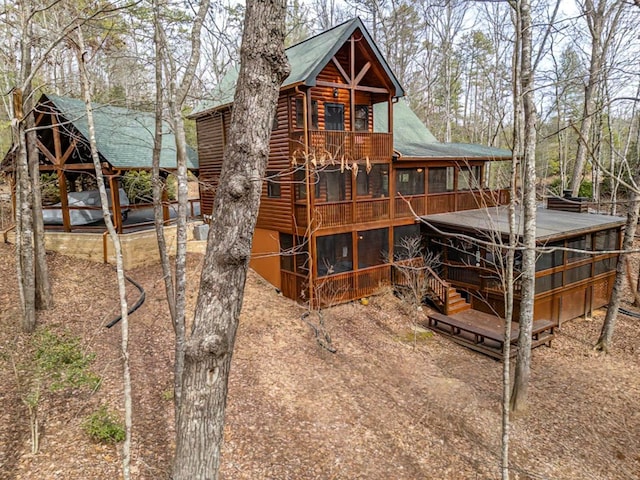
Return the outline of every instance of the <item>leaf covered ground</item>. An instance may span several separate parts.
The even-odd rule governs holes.
[[[353,303],[325,310],[324,321],[337,353],[321,348],[301,316],[304,310],[252,273],[249,277],[230,381],[222,472],[223,479],[499,479],[501,364],[434,335],[423,334],[414,339],[412,328],[424,313],[412,313],[389,293],[372,298],[368,306]],[[119,310],[113,267],[53,254],[48,254],[56,306],[39,317],[40,326],[56,334],[80,337],[83,350],[96,355],[90,369],[103,380],[95,392],[82,386],[54,392],[43,389],[37,409],[42,430],[40,452],[30,453],[29,417],[25,402],[25,380],[20,372],[34,352],[29,337],[19,333],[13,245],[0,244],[0,371],[0,479],[119,479],[119,446],[93,442],[81,428],[86,418],[104,405],[121,414],[122,399],[119,327],[104,328]],[[513,479],[640,479],[640,320],[620,315],[612,354],[605,356],[593,352],[604,312],[599,312],[591,319],[578,319],[564,324],[552,346],[534,350],[529,411],[512,421],[511,455]],[[128,273],[146,289],[147,301],[130,317],[134,399],[133,477],[140,479],[169,479],[173,438],[172,369],[172,335],[159,268],[152,265]],[[194,305],[201,255],[189,254],[189,304]],[[137,291],[130,289],[130,302],[137,300]]]

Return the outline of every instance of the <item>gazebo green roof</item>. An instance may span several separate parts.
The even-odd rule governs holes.
[[[360,30],[386,73],[393,83],[395,90],[394,96],[399,97],[404,95],[403,89],[364,25],[360,19],[356,17],[286,49],[286,53],[292,70],[280,88],[290,87],[300,84],[311,86],[315,86],[317,76],[355,31]],[[213,93],[211,100],[203,102],[197,106],[191,116],[196,117],[200,114],[232,103],[234,98],[236,81],[238,76],[238,69],[231,69],[224,77]]]
[[[155,115],[152,113],[93,103],[93,112],[95,127],[97,148],[104,160],[116,169],[150,169],[152,165],[152,155],[155,126]],[[63,131],[70,125],[83,137],[82,141],[88,145],[89,133],[85,104],[82,100],[52,95],[43,95],[39,103],[44,103],[49,100],[65,121],[62,126]],[[175,137],[167,123],[163,122],[162,146],[160,160],[160,169],[176,169],[176,146]],[[199,169],[198,156],[192,148],[187,147],[187,169]]]
[[[439,142],[412,110],[405,101],[400,100],[394,104],[393,116],[393,130],[394,150],[399,153],[401,159],[438,159],[457,158],[462,159],[483,158],[491,158],[508,160],[512,158],[512,152],[508,150],[474,144],[454,143],[447,143]],[[388,132],[388,121],[387,116],[388,104],[384,102],[374,105],[374,131],[381,132]]]

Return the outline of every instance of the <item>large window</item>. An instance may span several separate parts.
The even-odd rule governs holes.
[[[389,233],[387,228],[362,231],[357,232],[358,238],[358,268],[365,268],[377,265],[388,263],[389,249],[388,237]]]
[[[369,196],[375,198],[388,197],[388,176],[389,166],[386,164],[374,164],[368,174],[366,171],[359,171],[357,178],[357,196]]]
[[[419,168],[415,169],[398,169],[396,172],[396,188],[398,193],[404,195],[421,195],[425,193],[425,174],[423,168]]]
[[[587,252],[592,249],[591,240],[591,235],[584,235],[579,237],[568,240],[566,245],[568,249],[574,249],[579,251],[567,251],[567,262],[570,263],[585,259],[591,257]]]
[[[453,191],[454,187],[454,167],[437,167],[428,169],[428,193],[440,193]]]
[[[471,166],[469,167],[465,166],[460,169],[458,176],[458,190],[462,190],[479,189],[481,185],[481,166]]]
[[[349,200],[351,199],[350,190],[351,173],[347,171],[341,172],[338,168],[332,169],[328,167],[318,173],[316,187],[316,199],[320,202],[335,202]]]
[[[615,229],[606,230],[595,233],[595,251],[609,251],[618,249],[618,231]]]
[[[551,249],[555,247],[561,247],[557,250],[553,250],[549,252],[541,253],[536,260],[536,271],[540,271],[563,265],[564,261],[564,252],[562,248],[564,245],[564,241],[549,243],[543,247]]]
[[[403,260],[418,256],[422,241],[419,223],[410,225],[400,226],[394,227],[394,260]]]
[[[317,237],[317,266],[318,276],[322,276],[349,271],[353,270],[352,243],[352,237],[350,233],[341,234]]]
[[[562,286],[562,272],[556,272],[556,273],[536,278],[535,283],[535,289],[536,293],[540,293],[558,288]]]
[[[306,187],[305,175],[305,171],[304,167],[300,167],[293,173],[294,182],[295,200],[304,200],[307,198]]]
[[[325,103],[325,130],[329,130],[340,131],[344,130],[344,105],[335,103]]]

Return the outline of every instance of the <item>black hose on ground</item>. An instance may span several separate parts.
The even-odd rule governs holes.
[[[625,315],[627,315],[636,318],[640,318],[640,313],[633,311],[621,308],[619,308],[619,312]]]
[[[128,311],[128,315],[133,313],[144,303],[146,295],[145,291],[142,286],[132,279],[125,275],[124,274],[124,278],[135,287],[136,287],[141,294],[137,301]],[[121,314],[106,325],[106,328],[110,328],[118,323],[122,318]]]

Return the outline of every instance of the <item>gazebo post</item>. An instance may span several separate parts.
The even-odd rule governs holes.
[[[58,179],[60,196],[60,201],[62,209],[63,228],[65,232],[71,232],[71,227],[70,214],[68,200],[68,192],[67,187],[66,176],[61,168],[57,168]]]
[[[119,181],[115,175],[108,175],[109,182],[109,186],[111,194],[111,205],[112,217],[115,229],[120,235],[122,232],[122,216],[120,203],[119,186]]]

